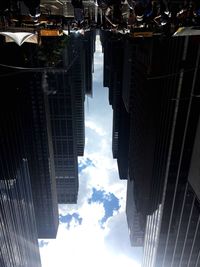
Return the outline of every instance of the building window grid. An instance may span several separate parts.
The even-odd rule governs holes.
[[[60,110],[60,106],[59,105],[58,113],[59,117],[58,128],[56,126],[56,121],[53,125],[54,135],[54,140],[55,154],[67,155],[72,154],[73,154],[73,144],[70,143],[73,141],[73,137],[70,138],[68,129],[70,125],[68,127],[67,122],[69,120],[66,120],[65,129],[63,127],[63,122],[60,121],[60,115],[62,114],[62,110]],[[67,117],[66,116],[69,112],[68,113],[66,109],[64,113],[63,111],[63,117]],[[68,101],[69,103],[69,99],[64,98],[65,102],[62,103],[66,105]],[[65,138],[62,134],[62,140],[61,137],[62,132],[63,134],[63,129],[65,130],[66,134]],[[71,104],[69,110],[71,115]],[[55,113],[52,113],[53,117],[54,117]],[[59,103],[59,99],[60,98],[56,99]],[[60,136],[58,136],[58,131],[60,134]],[[64,165],[64,160],[63,162],[63,167]],[[57,134],[55,131],[56,128]],[[58,146],[59,144],[60,148]],[[64,106],[63,109],[64,111]],[[55,101],[54,99],[53,101]],[[67,134],[68,132],[68,136]],[[71,133],[72,135],[72,132]]]
[[[197,235],[199,228],[200,220],[200,216],[199,214],[198,219],[195,231],[193,240],[190,252],[188,261],[187,266],[188,267],[190,267],[190,263],[192,259],[193,250],[195,245]]]
[[[181,161],[183,153],[183,150],[184,146],[183,146],[185,142],[185,133],[183,136],[183,143],[180,154],[179,166],[178,167],[176,181],[175,185],[174,194],[172,205],[172,208],[170,216],[170,220],[168,230],[166,242],[166,246],[165,247],[163,260],[162,265],[163,267],[164,262],[165,262],[167,246],[168,246],[169,236],[171,229],[171,224],[172,216],[174,209],[175,198],[177,191],[178,183],[180,176],[180,171]],[[180,91],[176,92],[179,94],[181,93],[181,88],[182,84],[181,75],[183,76],[183,73],[180,74],[179,83],[179,85]],[[184,133],[187,128],[188,122],[188,120],[186,120],[186,123]],[[187,40],[189,39],[185,39],[185,48],[187,48]],[[182,59],[184,59],[184,53],[183,51],[183,55]]]
[[[175,257],[176,250],[177,248],[178,240],[180,232],[181,225],[184,209],[184,208],[186,200],[187,191],[188,187],[188,182],[185,187],[184,196],[182,204],[180,216],[179,221],[177,232],[175,241],[174,250],[172,257],[171,265],[173,266],[174,265]]]
[[[158,228],[159,218],[159,210],[157,209],[152,216],[153,216],[153,222],[152,237],[151,236],[153,244],[151,247],[152,252],[151,255],[151,266],[155,265],[154,264],[155,259],[156,255],[156,248],[157,236],[156,236]]]
[[[146,245],[145,248],[145,252],[146,256],[145,258],[145,262],[144,266],[147,267],[145,266],[149,267],[150,265],[149,260],[150,262],[150,252],[151,242],[150,238],[151,232],[151,228],[152,216],[149,215],[147,218],[148,218],[147,222],[148,220],[147,228],[148,226],[147,230],[148,229],[146,233],[145,232],[146,238],[147,247]]]
[[[149,224],[149,217],[151,216],[147,216],[146,224],[145,233],[144,246],[143,255],[144,253],[143,259],[142,266],[146,266],[147,256],[148,244],[148,240]]]
[[[150,236],[151,244],[149,248],[150,252],[149,251],[150,266],[153,266],[153,262],[155,255],[154,250],[155,252],[155,247],[156,243],[155,245],[156,229],[157,225],[156,220],[158,215],[158,211],[156,210],[152,216],[150,217],[152,217],[151,228],[151,232]]]
[[[186,223],[188,223],[185,235],[184,243],[183,246],[180,260],[179,265],[180,266],[181,266],[183,259],[183,257],[185,249],[187,239],[188,235],[189,229],[190,224],[193,211],[194,207],[195,199],[195,195],[193,195],[192,207],[189,208],[191,208],[189,217],[189,221]]]
[[[159,227],[161,212],[161,204],[158,209],[151,215],[148,215],[147,218],[145,235],[144,248],[144,253],[142,265],[144,267],[150,267],[154,266],[156,258],[157,252],[157,248],[159,237]],[[152,232],[153,230],[153,234],[152,236]]]
[[[9,180],[4,181],[6,192],[8,196],[7,198],[0,196],[1,206],[1,214],[5,213],[4,214],[1,221],[5,221],[6,223],[2,225],[1,229],[6,229],[2,233],[4,237],[5,242],[5,246],[1,247],[4,249],[3,255],[4,254],[3,258],[7,263],[8,258],[10,263],[13,264],[9,266],[14,266],[16,260],[21,262],[22,266],[26,266],[25,259],[28,258],[28,254],[30,254],[29,249],[23,242],[19,242],[18,236],[25,236],[26,238],[27,234],[31,237],[34,231],[36,232],[36,228],[34,228],[29,224],[34,222],[32,217],[29,216],[29,210],[26,209],[24,199],[26,202],[26,197],[20,200],[21,197],[26,195],[29,192],[26,192],[23,182],[20,187],[9,187]],[[23,176],[23,174],[21,173],[18,175]],[[26,223],[24,225],[24,218]],[[17,179],[21,179],[19,176]],[[12,248],[12,253],[10,249],[10,248]],[[32,214],[32,210],[31,212],[30,216]],[[24,181],[27,182],[27,180]]]
[[[66,127],[68,127],[66,130],[67,135],[66,136],[64,139],[62,135],[62,137],[55,134],[54,139],[55,149],[55,153],[59,154],[58,151],[58,142],[60,142],[61,149],[60,151],[60,155],[66,155],[69,159],[70,157],[70,156],[74,155],[73,133],[73,128],[72,115],[72,111],[71,109],[67,111],[63,114],[66,119]],[[59,168],[63,170],[65,169],[67,174],[70,166],[67,167],[67,165],[65,166],[64,167],[65,163],[63,160],[63,168],[59,163],[60,167]],[[63,196],[61,197],[59,193],[58,195],[59,201],[63,201],[65,202],[68,200]],[[61,117],[59,113],[58,112],[57,117],[55,117],[53,113],[53,119],[56,118],[60,121]],[[59,128],[61,128],[61,124],[59,124]],[[63,129],[59,129],[60,133],[62,130]],[[61,158],[65,158],[66,160],[66,156]],[[73,165],[71,169],[72,171],[73,169]],[[69,102],[69,98],[68,96],[68,100]],[[71,129],[67,129],[70,128],[71,126]],[[69,201],[71,202],[70,198]],[[70,115],[69,113],[70,110]],[[56,167],[58,167],[57,165]]]

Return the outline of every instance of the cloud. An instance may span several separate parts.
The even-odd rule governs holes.
[[[98,135],[103,136],[105,135],[105,131],[100,127],[99,128],[98,124],[94,124],[96,123],[92,121],[86,121],[85,123],[85,127],[90,129],[91,130],[95,131]]]
[[[105,229],[100,228],[98,221],[104,215],[104,208],[102,203],[90,203],[92,204],[85,203],[81,210],[80,216],[84,215],[84,219],[81,224],[74,228],[71,228],[70,231],[66,231],[66,224],[59,225],[58,233],[56,241],[54,240],[50,240],[48,245],[40,249],[42,261],[42,266],[54,267],[53,266],[65,267],[66,263],[75,267],[79,267],[81,265],[89,267],[98,266],[113,266],[119,267],[123,266],[130,267],[138,267],[140,266],[139,262],[141,253],[141,250],[130,247],[126,223],[124,214],[122,212],[114,215],[114,216],[107,220]]]
[[[137,262],[138,266],[140,266],[140,263],[142,259],[142,248],[140,247],[131,247],[129,236],[127,223],[125,211],[118,213],[114,216],[109,219],[106,226],[107,226],[108,232],[107,230],[107,234],[105,237],[105,244],[107,248],[110,252],[114,254],[118,254],[120,253],[127,256],[128,258],[133,259]]]

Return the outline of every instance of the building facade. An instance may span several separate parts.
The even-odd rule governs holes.
[[[134,246],[144,246],[144,255],[143,266],[164,266],[198,266],[200,246],[198,240],[199,223],[198,218],[199,174],[198,176],[199,142],[197,136],[199,136],[198,123],[200,110],[198,101],[199,91],[199,36],[174,36],[167,38],[160,35],[156,35],[151,38],[131,38],[131,36],[124,36],[123,63],[121,70],[123,74],[122,78],[123,82],[121,92],[121,97],[126,111],[129,115],[129,127],[124,127],[129,131],[127,164],[122,164],[128,169],[127,196],[126,211],[131,243]],[[112,68],[110,64],[108,55],[109,47],[109,42],[106,37],[107,32],[102,38],[104,46],[105,68],[112,73]],[[113,83],[108,83],[112,74],[106,73],[104,77],[105,86],[109,86],[109,97],[114,95]],[[121,116],[118,103],[118,117]]]
[[[10,96],[5,100],[4,104],[13,105],[18,112],[18,120],[21,125],[22,133],[24,137],[19,145],[24,147],[25,154],[24,158],[26,158],[28,162],[33,200],[38,236],[38,238],[55,238],[57,233],[58,223],[58,207],[56,191],[55,171],[53,154],[53,150],[48,102],[47,94],[42,90],[42,74],[38,72],[19,72],[15,74],[15,70],[10,70],[10,72],[5,68],[1,67],[1,80],[3,84],[6,84],[6,89]],[[30,49],[29,44],[22,49],[13,43],[7,44],[3,42],[1,44],[1,57],[2,63],[13,66],[24,66],[24,51]],[[11,78],[3,75],[3,74],[7,73],[8,71]],[[13,134],[16,132],[13,126]],[[9,60],[7,57],[8,53],[10,55]],[[2,96],[6,96],[5,91]]]
[[[109,93],[109,103],[112,107],[113,111],[112,134],[112,146],[113,158],[117,159],[119,176],[120,179],[128,179],[128,154],[129,144],[130,122],[130,116],[126,109],[122,98],[123,78],[124,46],[125,40],[119,36],[121,34],[113,34],[112,32],[102,31],[101,34],[101,39],[103,48],[104,58],[104,82],[103,80],[104,87],[108,87]]]
[[[85,137],[85,115],[84,111],[85,95],[92,96],[92,70],[93,62],[94,44],[95,36],[93,31],[88,31],[85,36],[75,34],[71,34],[67,44],[62,53],[63,60],[62,67],[66,72],[48,74],[48,88],[49,92],[55,92],[49,94],[50,109],[54,151],[55,170],[57,190],[58,200],[59,203],[77,203],[79,185],[78,170],[78,157],[84,155]]]
[[[24,139],[26,137],[23,130],[23,122],[18,105],[16,101],[16,94],[15,90],[6,90],[1,94],[0,105],[0,122],[1,126],[0,133],[0,145],[1,149],[0,154],[0,267],[23,267],[41,267],[41,263],[38,242],[38,233],[37,229],[33,197],[29,167]]]
[[[168,149],[168,161],[165,170],[164,186],[157,191],[162,197],[159,207],[155,212],[147,217],[144,250],[143,266],[198,266],[200,261],[199,222],[200,211],[199,208],[198,182],[199,178],[198,171],[199,131],[199,118],[200,114],[199,99],[199,76],[200,44],[198,36],[183,36],[174,40],[180,40],[176,48],[172,46],[175,52],[180,53],[179,66],[180,70],[177,75],[178,83],[176,95],[178,96],[172,98],[176,104],[173,116],[174,127],[170,134],[170,145]],[[174,85],[172,75],[169,79]],[[156,201],[154,196],[151,201]]]

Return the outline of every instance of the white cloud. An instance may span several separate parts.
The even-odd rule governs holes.
[[[127,223],[126,219],[126,215],[124,211],[121,211],[121,212],[110,218],[107,223],[107,227],[109,230],[106,236],[105,237],[105,243],[107,247],[107,248],[111,253],[116,254],[120,253],[127,256],[130,259],[134,259],[139,263],[141,259],[142,255],[142,249],[140,248],[135,248],[131,247],[130,242],[128,231]]]
[[[98,135],[103,136],[105,135],[105,131],[100,127],[92,121],[87,121],[86,119],[85,123],[85,127],[89,128],[90,129],[95,131]]]
[[[81,226],[72,227],[69,232],[66,228],[64,224],[60,225],[59,228],[57,239],[49,242],[48,247],[46,246],[41,249],[42,262],[42,266],[54,267],[53,266],[63,267],[67,265],[75,267],[84,266],[90,267],[97,266],[113,266],[140,267],[139,263],[130,255],[130,248],[126,239],[128,238],[126,231],[125,232],[123,213],[114,216],[109,221],[105,230],[100,228],[97,220],[102,217],[103,213],[102,205],[94,203],[91,205],[85,205],[82,210],[85,219]],[[131,253],[134,254],[134,249]]]

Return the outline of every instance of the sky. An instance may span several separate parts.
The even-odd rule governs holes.
[[[120,180],[118,173],[116,160],[112,158],[112,108],[109,104],[108,99],[108,88],[103,88],[103,56],[99,36],[97,36],[96,43],[96,51],[94,55],[93,94],[92,98],[86,96],[85,107],[85,133],[86,135],[84,157],[79,157],[79,191],[77,204],[65,204],[59,205],[59,227],[56,239],[46,240],[39,240],[42,267],[63,267],[70,266],[77,267],[84,266],[91,267],[110,266],[121,267],[122,265],[128,267],[141,267],[142,249],[131,247],[129,237],[125,211],[126,199],[126,181]]]

